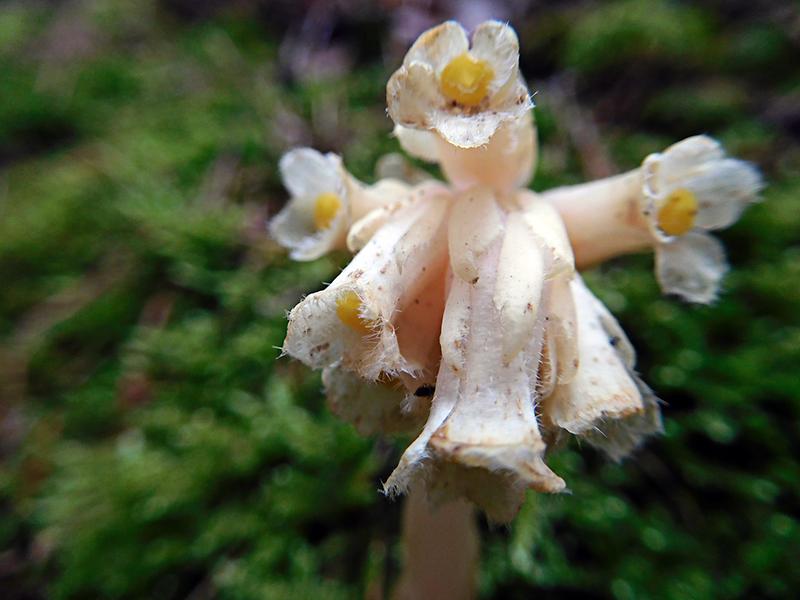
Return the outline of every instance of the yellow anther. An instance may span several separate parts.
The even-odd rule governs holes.
[[[661,207],[659,208],[657,217],[659,226],[662,231],[668,235],[673,236],[683,235],[693,228],[696,216],[698,212],[698,204],[695,196],[689,189],[681,188],[672,192]]]
[[[361,300],[357,294],[353,291],[348,291],[337,299],[336,306],[336,311],[339,318],[343,323],[361,335],[366,335],[370,333],[372,329],[370,321],[363,318],[360,315],[362,304]]]
[[[314,224],[318,231],[329,227],[341,207],[341,200],[337,194],[329,192],[318,195],[315,201],[313,216]]]
[[[451,60],[443,70],[440,77],[440,87],[443,94],[449,99],[466,106],[476,106],[485,98],[494,75],[493,71],[487,62],[474,58],[466,52]]]

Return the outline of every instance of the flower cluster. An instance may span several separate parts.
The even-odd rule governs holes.
[[[528,488],[554,493],[565,489],[565,482],[545,464],[546,450],[564,436],[577,436],[619,461],[662,425],[658,400],[636,374],[634,350],[614,317],[586,286],[574,267],[603,244],[602,257],[629,250],[614,248],[616,204],[630,203],[638,212],[627,237],[656,248],[659,278],[665,290],[706,302],[719,280],[721,251],[702,230],[730,225],[761,186],[756,172],[742,162],[724,158],[717,144],[705,137],[692,138],[648,158],[633,175],[539,195],[526,189],[537,156],[531,98],[518,70],[518,37],[508,25],[491,21],[478,26],[470,44],[462,26],[450,21],[421,35],[387,85],[387,102],[400,144],[408,153],[440,165],[448,182],[414,177],[414,183],[386,178],[368,187],[347,174],[338,158],[306,149],[292,151],[281,160],[281,172],[293,199],[270,223],[271,234],[299,260],[311,260],[335,248],[347,248],[356,255],[328,287],[305,298],[290,313],[284,352],[321,371],[330,407],[364,433],[413,432],[417,434],[384,487],[392,495],[422,484],[433,498],[468,497],[497,522],[514,517]]]

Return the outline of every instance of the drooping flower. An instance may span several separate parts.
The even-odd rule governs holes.
[[[392,75],[387,86],[387,101],[389,114],[396,124],[411,129],[434,131],[448,143],[460,148],[474,148],[486,144],[500,126],[529,112],[532,102],[525,85],[520,79],[518,66],[519,50],[517,35],[508,25],[495,21],[484,22],[476,28],[470,45],[465,31],[457,22],[448,21],[423,33],[408,52],[401,67]]]
[[[720,281],[727,268],[724,250],[720,242],[706,232],[727,227],[736,221],[747,206],[757,200],[763,184],[758,171],[751,165],[741,160],[726,158],[720,144],[707,136],[695,136],[674,144],[661,153],[652,154],[645,159],[642,169],[643,180],[644,210],[652,233],[656,241],[656,276],[663,290],[668,293],[674,293],[692,302],[709,303],[716,298]]]
[[[450,193],[441,185],[432,183],[419,186],[413,193],[413,199],[390,214],[392,218],[378,228],[351,262],[325,290],[309,295],[290,312],[284,351],[314,368],[338,366],[354,372],[370,382],[383,377],[407,376],[424,379],[437,355],[438,323],[441,317],[443,273],[447,258],[445,227],[450,208]]]
[[[660,412],[657,399],[635,373],[635,352],[627,337],[615,319],[606,308],[589,290],[578,275],[569,282],[570,292],[575,308],[577,348],[577,368],[568,382],[556,384],[551,395],[545,399],[542,414],[544,422],[553,427],[558,427],[599,447],[616,460],[620,460],[642,442],[643,438],[661,431]],[[556,313],[562,312],[567,302],[562,300],[561,305],[553,308]]]

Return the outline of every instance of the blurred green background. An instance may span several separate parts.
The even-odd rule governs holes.
[[[308,264],[291,263],[266,235],[264,223],[285,199],[275,167],[281,152],[297,144],[340,153],[353,173],[369,182],[378,156],[397,149],[385,113],[384,84],[418,31],[453,15],[471,25],[492,16],[510,20],[521,36],[523,70],[536,96],[542,154],[534,188],[581,181],[635,167],[649,153],[696,132],[720,137],[731,153],[761,165],[768,181],[763,202],[723,235],[733,267],[717,305],[698,308],[659,296],[649,256],[621,258],[587,275],[591,286],[618,316],[640,352],[640,371],[665,402],[666,433],[622,465],[610,464],[588,447],[570,446],[549,460],[574,493],[556,497],[533,495],[508,529],[483,525],[482,598],[793,598],[800,589],[800,209],[800,14],[796,1],[611,2],[457,1],[55,1],[21,0],[0,3],[0,597],[5,599],[76,598],[378,598],[390,589],[399,572],[399,506],[377,493],[403,447],[393,439],[363,439],[325,409],[318,375],[279,355],[288,307],[332,278],[347,258],[339,255]]]

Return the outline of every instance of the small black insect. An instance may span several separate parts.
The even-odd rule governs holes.
[[[429,384],[425,384],[417,388],[413,395],[420,397],[429,397],[433,395],[435,391],[435,386]]]

